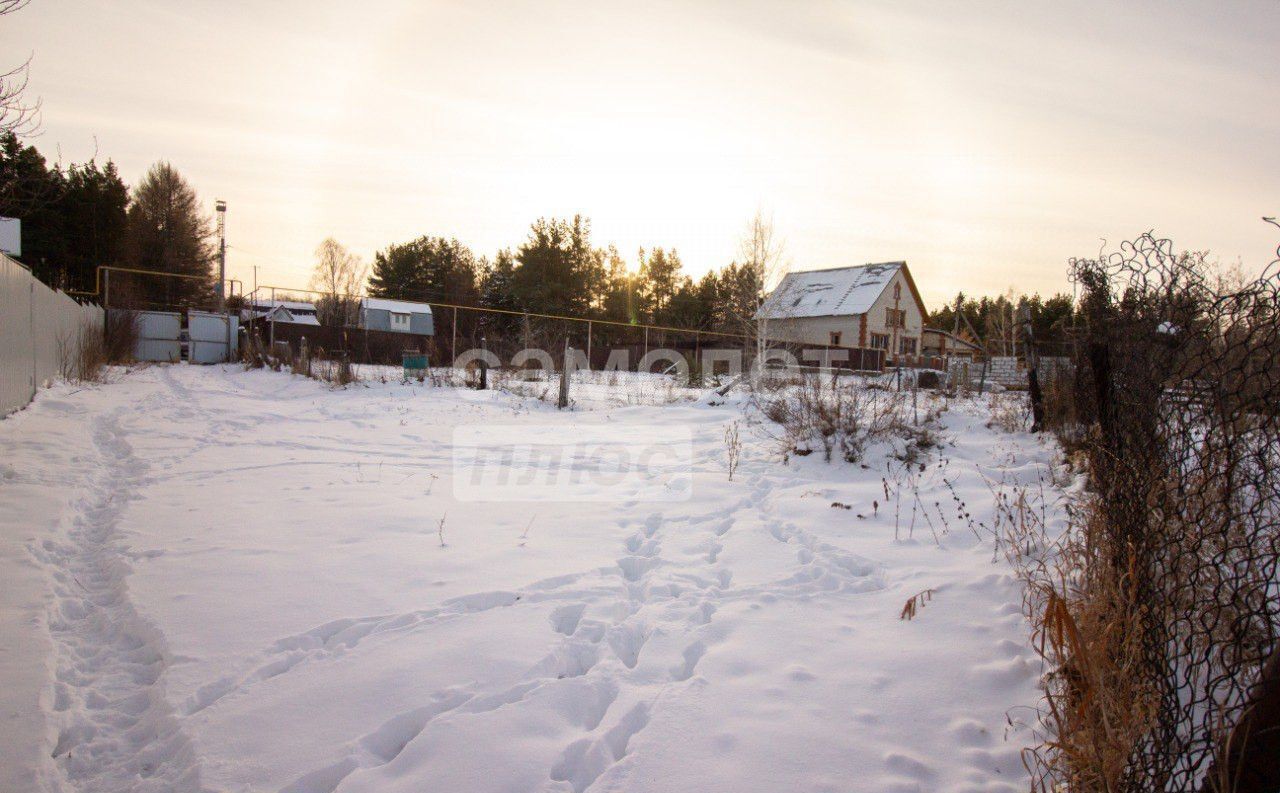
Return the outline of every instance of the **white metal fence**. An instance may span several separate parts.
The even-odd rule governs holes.
[[[82,305],[62,292],[51,289],[33,277],[27,269],[9,257],[0,254],[0,416],[8,414],[26,405],[33,398],[38,387],[58,376],[62,368],[64,355],[73,353],[82,327],[103,327],[103,310],[97,306]]]

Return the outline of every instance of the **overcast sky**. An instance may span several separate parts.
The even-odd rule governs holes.
[[[34,0],[27,8],[0,21],[0,50],[8,61],[34,51],[30,90],[44,99],[44,133],[32,142],[63,162],[112,158],[132,184],[155,159],[168,159],[195,184],[205,204],[227,200],[231,274],[278,285],[306,285],[316,243],[330,234],[369,260],[377,249],[424,234],[456,237],[482,255],[519,243],[535,217],[581,213],[592,219],[596,244],[614,243],[632,261],[639,246],[675,247],[694,276],[732,260],[745,223],[758,207],[772,215],[794,270],[905,258],[931,307],[956,292],[1067,291],[1065,260],[1153,228],[1184,248],[1205,249],[1257,272],[1272,258],[1280,231],[1258,219],[1280,211],[1280,2],[903,2],[760,3],[352,2],[237,3]]]

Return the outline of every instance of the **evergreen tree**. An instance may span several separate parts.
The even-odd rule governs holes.
[[[481,303],[484,307],[507,310],[517,310],[517,305],[514,290],[516,261],[510,249],[503,249],[498,252],[493,263],[486,271],[481,292]]]
[[[53,284],[58,264],[64,256],[63,226],[57,205],[65,187],[63,174],[56,168],[49,168],[44,157],[32,146],[23,146],[14,132],[6,132],[0,138],[0,216],[16,218],[22,220],[22,260],[40,279]]]
[[[212,227],[210,219],[201,213],[196,192],[167,161],[154,164],[135,189],[127,214],[126,250],[129,263],[133,268],[190,276],[199,276],[201,280],[186,278],[143,277],[129,279],[137,297],[148,305],[170,307],[202,303],[212,295],[214,250],[211,243]]]
[[[640,275],[642,295],[650,322],[667,325],[671,320],[670,304],[683,283],[682,264],[675,250],[668,252],[659,247],[652,250],[646,258],[642,249],[640,256]]]
[[[379,297],[425,302],[435,302],[473,306],[479,301],[479,265],[471,250],[455,239],[424,236],[407,243],[395,244],[376,254],[370,285],[370,294]]]
[[[636,324],[640,321],[640,308],[637,294],[638,288],[638,279],[629,271],[625,262],[614,246],[611,245],[602,252],[603,268],[606,274],[606,284],[600,312],[601,318],[616,322]]]
[[[763,296],[764,285],[761,268],[749,264],[741,265],[733,261],[721,271],[718,280],[717,309],[714,313],[715,328],[721,332],[751,335],[750,324]]]
[[[109,161],[102,167],[92,160],[82,165],[71,165],[66,174],[63,193],[56,205],[61,219],[63,242],[63,257],[59,264],[61,274],[59,286],[88,292],[94,288],[97,267],[105,265],[119,265],[124,261],[127,229],[128,188],[121,179],[113,162]]]
[[[537,313],[585,317],[592,308],[601,304],[602,287],[606,280],[603,256],[590,247],[590,222],[579,215],[571,221],[541,218],[532,224],[528,238],[516,252],[517,267],[514,278],[515,301],[521,310]]]

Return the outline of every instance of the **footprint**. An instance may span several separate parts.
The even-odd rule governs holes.
[[[718,558],[719,553],[723,550],[723,546],[721,544],[713,542],[710,546],[706,555],[706,560],[708,564],[715,564]]]
[[[599,660],[599,651],[597,645],[587,642],[580,642],[575,640],[564,643],[535,665],[529,672],[529,677],[550,677],[561,679],[585,675]]]
[[[614,652],[627,668],[633,668],[637,665],[641,650],[649,638],[651,631],[647,626],[639,622],[625,623],[613,627],[608,634],[608,642]]]
[[[662,516],[656,513],[646,518],[644,530],[645,537],[650,538],[654,536],[660,527],[662,522]]]
[[[574,793],[583,793],[611,766],[622,759],[626,754],[631,738],[648,724],[648,705],[641,703],[635,706],[599,740],[584,738],[569,745],[551,770],[550,777],[553,781],[569,782]]]
[[[885,757],[885,764],[892,771],[898,774],[922,781],[935,775],[932,768],[925,762],[908,754],[900,752],[890,752]]]
[[[639,580],[642,576],[658,564],[659,560],[651,557],[627,556],[617,560],[617,564],[626,580],[634,582]]]
[[[395,759],[408,744],[422,732],[430,721],[442,713],[455,709],[470,699],[470,695],[460,692],[452,692],[433,703],[396,716],[389,720],[359,741],[359,746],[384,764]]]
[[[692,677],[698,663],[705,653],[707,648],[703,641],[697,640],[684,649],[683,653],[684,661],[682,665],[675,667],[672,671],[672,681],[684,681]]]
[[[550,618],[554,630],[566,636],[572,636],[577,629],[586,607],[585,602],[558,607],[551,613]]]

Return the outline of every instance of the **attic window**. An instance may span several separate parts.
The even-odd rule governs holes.
[[[392,328],[398,330],[408,330],[410,326],[410,313],[390,312],[390,323]]]

